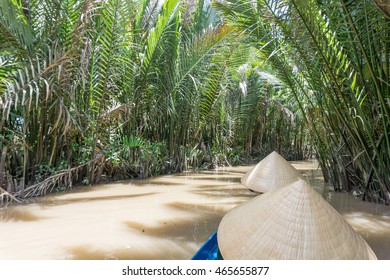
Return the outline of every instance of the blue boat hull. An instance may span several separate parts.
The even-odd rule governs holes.
[[[192,260],[215,260],[219,259],[218,254],[217,232],[213,233],[209,238],[195,254],[192,258]]]

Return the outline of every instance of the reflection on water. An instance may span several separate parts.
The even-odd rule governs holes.
[[[209,236],[216,230],[224,214],[235,206],[257,195],[251,192],[240,184],[240,179],[252,166],[228,167],[220,170],[162,176],[145,180],[125,181],[92,187],[77,189],[71,192],[44,197],[29,205],[14,206],[0,210],[0,259],[185,259],[189,259]],[[361,201],[346,193],[336,193],[323,182],[321,174],[315,162],[293,162],[294,166],[298,169],[316,190],[324,196],[368,242],[377,255],[378,259],[390,259],[390,207]]]

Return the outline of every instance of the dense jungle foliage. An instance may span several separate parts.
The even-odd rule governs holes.
[[[199,168],[211,168],[257,161],[275,149],[288,160],[298,160],[316,156],[322,168],[325,179],[331,181],[337,190],[353,191],[369,200],[388,203],[390,186],[390,79],[390,2],[382,0],[308,0],[240,0],[234,1],[174,0],[2,0],[0,4],[0,191],[2,201],[19,201],[25,198],[71,187],[76,184],[94,184],[108,180],[135,178]]]

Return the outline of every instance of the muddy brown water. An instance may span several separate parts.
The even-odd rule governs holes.
[[[240,177],[249,170],[252,166],[242,166],[209,171],[161,176],[145,180],[133,180],[77,189],[64,193],[47,196],[32,204],[13,206],[0,210],[0,259],[16,260],[27,259],[87,259],[91,260],[108,259],[190,259],[207,238],[216,230],[224,214],[235,206],[255,196],[254,194],[240,184]],[[369,244],[379,259],[390,259],[390,207],[362,201],[349,194],[333,192],[331,187],[324,183],[316,162],[291,162],[329,203],[333,205]]]

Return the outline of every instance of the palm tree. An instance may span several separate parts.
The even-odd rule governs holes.
[[[283,1],[259,0],[257,1],[221,1],[217,5],[228,20],[246,34],[253,44],[269,58],[269,63],[278,71],[278,76],[290,89],[311,129],[312,138],[322,165],[337,189],[348,189],[355,188],[371,199],[388,203],[389,199],[389,123],[389,105],[387,99],[389,88],[388,76],[389,70],[389,19],[370,1],[307,1],[289,0]]]
[[[0,107],[2,111],[0,118],[0,191],[16,199],[71,187],[75,183],[93,184],[108,176],[114,179],[140,177],[197,167],[236,163],[264,155],[274,149],[280,149],[296,160],[302,156],[303,138],[301,117],[291,117],[303,104],[290,101],[291,107],[281,104],[290,89],[271,75],[266,75],[262,68],[263,54],[245,42],[246,38],[224,23],[208,1],[180,0],[159,1],[155,0],[133,1],[122,0],[10,1],[0,2]]]

